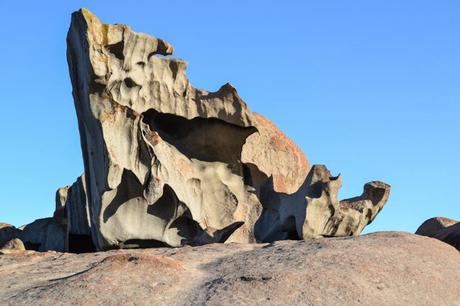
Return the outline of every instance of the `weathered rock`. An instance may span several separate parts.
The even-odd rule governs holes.
[[[419,227],[415,233],[416,234],[430,237],[434,237],[439,231],[457,223],[458,223],[458,221],[451,219],[443,217],[435,217],[427,220],[423,223]]]
[[[0,223],[0,246],[4,245],[4,244],[13,239],[19,237],[21,231],[12,225],[5,223]]]
[[[14,238],[5,243],[4,245],[0,247],[0,251],[10,250],[15,251],[24,251],[25,249],[25,247],[22,241],[18,238]]]
[[[455,220],[442,217],[436,217],[427,220],[417,229],[416,234],[430,237],[435,238],[451,245],[458,249],[460,252],[460,222]]]
[[[253,123],[258,131],[248,137],[243,147],[241,158],[249,174],[250,184],[259,190],[262,185],[266,183],[269,177],[273,177],[273,187],[274,191],[290,194],[296,192],[304,182],[310,168],[309,162],[299,147],[294,143],[269,120],[258,113],[252,113]]]
[[[64,226],[67,232],[66,236],[68,251],[78,253],[83,252],[94,251],[95,249],[91,235],[92,235],[90,226],[91,226],[88,202],[87,200],[85,180],[85,175],[83,174],[75,183],[70,186],[63,187],[57,190],[56,195],[56,210],[54,214],[54,219]]]
[[[42,219],[38,219],[31,223],[18,228],[8,224],[0,223],[0,246],[3,245],[9,241],[17,239],[21,240],[27,250],[31,250],[46,251],[50,250],[61,251],[68,251],[66,226],[57,221],[55,218],[44,218]]]
[[[98,250],[131,245],[163,243],[170,246],[219,242],[225,237],[227,242],[243,242],[268,241],[296,233],[299,238],[356,235],[374,218],[385,202],[390,187],[382,183],[371,183],[363,197],[338,203],[334,195],[328,195],[328,188],[338,188],[339,183],[323,176],[318,183],[305,178],[309,169],[309,163],[298,147],[294,144],[268,120],[251,112],[231,84],[225,84],[216,92],[209,92],[192,87],[185,74],[186,61],[165,57],[172,54],[173,48],[168,42],[140,33],[135,33],[126,25],[110,25],[102,23],[89,11],[83,9],[72,14],[72,20],[67,39],[67,55],[78,119],[85,170],[84,191],[78,198],[85,204],[61,205],[66,189],[59,193],[58,211],[65,207],[74,207],[79,209],[65,209],[71,233],[76,228],[87,234],[89,230]],[[319,186],[326,194],[304,199]]]
[[[54,218],[44,218],[42,219],[38,219],[31,223],[20,228],[21,232],[19,236],[26,246],[27,249],[42,251],[52,250],[64,252],[68,249],[67,244],[67,232],[65,226],[59,223]]]
[[[305,182],[297,192],[293,194],[275,193],[272,188],[265,188],[265,193],[262,197],[264,205],[264,212],[256,225],[256,233],[261,240],[267,242],[284,239],[307,239],[323,237],[359,235],[367,224],[372,222],[387,200],[390,192],[390,186],[381,182],[371,182],[366,184],[362,195],[354,198],[338,201],[337,194],[342,184],[341,176],[333,177],[324,165],[314,165],[308,175]]]
[[[78,305],[260,305],[460,305],[460,253],[448,245],[434,239],[406,233],[386,232],[355,237],[323,239],[302,241],[281,241],[270,244],[214,244],[198,247],[186,247],[177,249],[165,248],[137,250],[121,250],[84,254],[39,253],[0,256],[0,305],[68,305],[69,301]]]

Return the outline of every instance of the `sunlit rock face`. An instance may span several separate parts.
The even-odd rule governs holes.
[[[69,235],[86,235],[91,237],[96,249],[160,245],[179,246],[186,244],[196,245],[217,242],[242,242],[272,241],[277,239],[356,235],[373,220],[388,198],[389,186],[379,182],[368,183],[361,197],[338,202],[336,196],[341,180],[337,177],[332,177],[324,166],[315,166],[310,170],[309,162],[301,150],[267,119],[260,115],[252,112],[230,84],[226,84],[214,93],[192,87],[185,73],[187,62],[169,57],[173,52],[173,47],[166,41],[132,31],[127,25],[103,23],[89,11],[83,9],[74,13],[67,38],[67,55],[80,133],[85,175],[71,187],[58,191],[57,215],[66,220]]]

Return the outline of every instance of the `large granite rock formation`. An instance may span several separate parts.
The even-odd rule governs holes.
[[[281,241],[268,244],[215,244],[196,247],[184,247],[179,249],[163,248],[139,250],[113,250],[99,253],[75,254],[25,252],[21,255],[0,255],[0,305],[121,305],[333,305],[460,305],[460,253],[450,246],[437,240],[407,233],[387,232],[354,237],[310,240],[304,241]]]
[[[431,237],[440,240],[453,246],[460,251],[460,222],[452,219],[441,217],[436,217],[427,220],[419,227],[415,233],[416,234]]]
[[[362,196],[341,201],[336,198],[342,178],[332,176],[325,166],[316,165],[311,168],[307,159],[300,149],[272,123],[261,115],[252,112],[230,84],[226,84],[214,93],[192,87],[185,73],[186,61],[169,57],[174,49],[167,41],[132,31],[127,25],[103,23],[87,9],[73,13],[67,40],[67,56],[81,140],[85,172],[73,185],[60,188],[56,194],[56,209],[53,217],[39,220],[20,229],[0,229],[0,237],[22,239],[29,249],[80,252],[131,247],[199,245],[216,242],[269,242],[282,239],[307,239],[325,237],[358,235],[376,216],[387,200],[390,186],[381,182],[366,183]]]
[[[210,92],[193,87],[185,75],[186,61],[167,57],[173,53],[173,47],[166,41],[131,31],[127,25],[106,25],[88,11],[83,9],[73,14],[67,40],[68,50],[67,55],[79,125],[86,178],[76,185],[86,184],[76,192],[79,203],[71,199],[65,209],[70,234],[91,235],[97,249],[105,249],[127,245],[164,244],[171,246],[217,242],[245,242],[268,241],[289,237],[310,238],[325,236],[343,236],[359,234],[381,209],[388,196],[389,186],[378,182],[366,185],[364,195],[347,201],[337,202],[336,194],[341,182],[339,178],[332,178],[325,167],[314,167],[308,178],[309,163],[298,147],[294,144],[268,120],[252,112],[230,84],[225,84],[216,92]]]

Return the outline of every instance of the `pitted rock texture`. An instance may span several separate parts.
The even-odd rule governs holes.
[[[43,253],[29,252],[0,256],[0,305],[118,305],[122,304],[139,305],[350,305],[460,305],[460,253],[450,246],[434,239],[406,233],[384,232],[357,237],[335,238],[300,241],[281,241],[270,244],[211,244],[199,247],[167,248],[136,250],[120,250],[76,255],[51,252]]]
[[[460,251],[460,222],[452,219],[441,217],[436,217],[427,220],[418,228],[415,234],[431,237],[440,240],[453,246]]]
[[[389,186],[382,183],[371,183],[361,198],[339,203],[333,193],[329,194],[331,186],[337,190],[340,184],[324,176],[317,182],[307,178],[309,163],[302,151],[268,120],[252,112],[230,84],[224,84],[216,93],[193,88],[185,74],[186,61],[167,57],[173,53],[173,47],[166,41],[132,31],[127,25],[103,23],[89,11],[83,9],[74,13],[67,38],[67,54],[78,120],[86,175],[70,188],[58,190],[56,217],[62,216],[68,227],[69,246],[73,235],[91,237],[96,249],[100,250],[127,246],[158,245],[180,246],[186,244],[196,245],[215,242],[241,242],[272,241],[283,237],[314,238],[325,236],[343,236],[359,234],[366,224],[372,221],[387,199]],[[306,198],[313,189],[320,192],[311,198]]]

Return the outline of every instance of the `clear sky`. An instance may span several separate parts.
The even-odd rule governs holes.
[[[312,164],[326,164],[333,173],[343,175],[342,198],[361,194],[363,183],[373,180],[382,180],[393,185],[389,202],[367,231],[388,230],[414,231],[426,219],[433,216],[446,216],[460,220],[460,160],[460,1],[359,0],[313,1],[13,1],[0,0],[0,103],[1,107],[0,134],[0,220],[19,226],[38,218],[52,215],[56,188],[73,182],[83,171],[77,124],[66,60],[66,34],[71,12],[85,6],[105,22],[129,24],[135,30],[163,38],[175,46],[176,56],[189,61],[188,75],[195,87],[216,90],[226,82],[232,83],[252,109],[269,117],[302,148]]]

